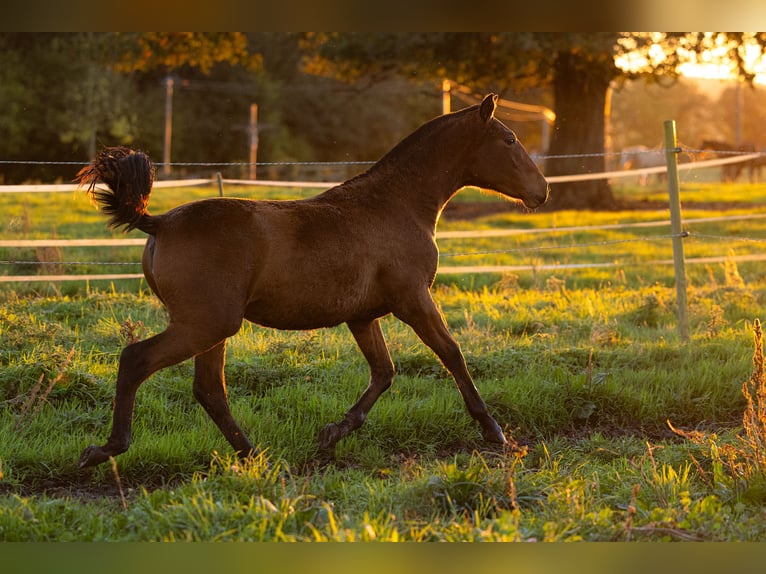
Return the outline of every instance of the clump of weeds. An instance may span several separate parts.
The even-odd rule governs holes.
[[[71,361],[75,352],[75,348],[73,347],[60,367],[58,372],[49,382],[45,389],[42,389],[45,373],[41,374],[37,382],[32,389],[28,398],[25,402],[23,406],[15,427],[17,429],[23,429],[39,411],[53,390],[56,384],[60,382],[64,376],[65,372]]]
[[[672,431],[698,445],[705,446],[712,465],[712,476],[698,464],[703,476],[707,478],[711,486],[733,490],[736,495],[753,502],[761,502],[766,500],[766,363],[763,350],[763,335],[761,323],[757,318],[753,325],[754,350],[752,375],[742,384],[742,393],[746,402],[742,420],[742,430],[733,441],[724,441],[714,433],[705,433],[698,431],[686,431],[675,428],[667,421]]]
[[[125,347],[140,341],[145,337],[147,329],[142,321],[140,320],[134,322],[131,318],[127,318],[120,326],[120,336]]]

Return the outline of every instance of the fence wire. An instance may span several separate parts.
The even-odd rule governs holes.
[[[291,161],[255,162],[154,162],[156,166],[184,167],[203,167],[230,166],[234,167],[247,166],[265,167],[270,166],[292,166],[341,165],[374,165],[375,160],[350,160],[348,161]],[[669,152],[690,154],[694,156],[714,154],[720,156],[748,156],[752,155],[761,156],[766,155],[766,152],[749,150],[702,149],[683,146],[670,149],[661,147],[633,150],[629,151],[630,155],[650,155],[665,154]],[[620,157],[625,151],[613,151],[611,152],[597,152],[562,154],[531,154],[536,160],[589,158],[596,157]],[[82,166],[87,165],[89,161],[60,161],[38,160],[6,160],[0,159],[0,165],[65,165]]]

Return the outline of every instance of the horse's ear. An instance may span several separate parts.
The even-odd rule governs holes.
[[[481,103],[480,108],[480,115],[483,121],[483,122],[487,123],[493,116],[495,110],[498,97],[496,94],[488,94]]]

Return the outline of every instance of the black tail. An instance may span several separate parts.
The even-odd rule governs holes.
[[[137,228],[152,235],[155,229],[154,218],[149,214],[147,208],[153,183],[155,170],[153,163],[145,153],[125,147],[108,147],[99,152],[93,162],[79,171],[75,179],[80,187],[87,186],[87,192],[93,200],[110,219],[108,224],[114,228],[124,226],[126,231]],[[100,181],[105,183],[109,189],[97,189],[96,184]]]

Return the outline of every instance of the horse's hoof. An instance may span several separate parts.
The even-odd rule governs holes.
[[[110,455],[105,452],[102,447],[94,445],[89,445],[82,453],[78,462],[78,466],[80,469],[93,466],[100,464],[108,459]]]
[[[312,460],[312,464],[315,470],[320,470],[332,466],[336,461],[335,452],[334,448],[326,449],[319,448],[316,455]]]
[[[332,453],[336,443],[343,437],[340,427],[335,423],[329,423],[319,432],[318,443],[320,451]]]
[[[483,427],[483,431],[482,433],[485,440],[489,442],[501,444],[507,444],[508,441],[503,432],[501,428],[495,421],[491,421],[491,423],[487,426]]]

